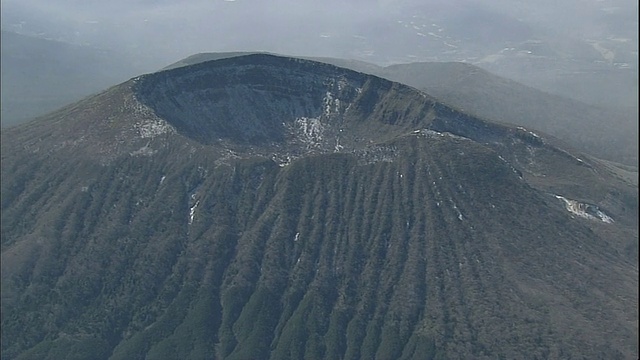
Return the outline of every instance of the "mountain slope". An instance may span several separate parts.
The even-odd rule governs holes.
[[[407,86],[326,64],[267,55],[255,55],[202,63],[136,78],[36,121],[2,131],[2,356],[9,359],[252,358],[519,358],[637,357],[637,270],[629,247],[637,246],[637,186],[617,178],[597,161],[561,150],[530,131],[487,122],[456,111]],[[564,200],[553,195],[584,203],[568,211]]]

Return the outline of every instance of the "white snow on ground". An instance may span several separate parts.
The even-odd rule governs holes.
[[[326,91],[325,95],[323,99],[324,110],[323,115],[328,118],[333,114],[339,113],[340,100],[332,93],[330,91]],[[336,85],[340,88],[341,87],[340,82]]]
[[[599,210],[597,210],[597,214],[598,216],[603,222],[608,223],[613,223],[614,221],[611,217],[607,215],[603,212]]]
[[[323,97],[324,111],[324,117],[328,117],[334,113],[338,113],[339,111],[339,106],[340,102],[338,98],[334,98],[334,96],[331,92],[327,91],[324,98]]]
[[[137,131],[142,138],[152,138],[162,134],[167,133],[173,132],[173,127],[163,120],[158,119],[154,120],[147,119],[137,123],[134,126]]]
[[[195,212],[196,209],[199,204],[199,201],[195,201],[197,202],[190,208],[190,213],[189,218],[190,216],[189,223],[190,224],[192,224],[193,220],[194,220]]]
[[[444,137],[449,137],[457,139],[465,140],[469,140],[471,139],[465,137],[453,134],[449,132],[440,132],[429,129],[420,129],[412,131],[414,135],[420,135],[426,137],[437,137],[435,136]]]
[[[514,173],[521,179],[523,178],[521,174],[518,172],[516,168],[511,165],[511,163],[510,163],[500,155],[498,155],[498,158],[502,161],[509,166],[513,173]]]
[[[526,129],[526,128],[520,126],[516,128],[523,131],[524,131],[528,133],[536,138],[540,139],[538,138],[541,138],[535,133]]]
[[[463,219],[463,216],[459,209],[457,207],[454,201],[451,198],[449,199],[452,204],[453,209],[457,212],[458,215],[457,216],[460,221],[464,220]]]
[[[562,200],[565,204],[565,208],[570,212],[580,217],[592,220],[599,220],[606,223],[613,223],[614,221],[612,218],[600,210],[599,210],[597,206],[581,203],[575,200],[568,199],[564,197],[559,195],[555,195],[555,197]]]
[[[285,155],[281,156],[279,155],[273,154],[271,158],[271,160],[277,163],[279,167],[284,167],[290,164],[296,158],[289,155]]]
[[[234,151],[230,149],[223,149],[220,158],[219,158],[214,162],[216,166],[226,165],[230,165],[230,160],[240,158],[240,156]]]
[[[315,146],[319,145],[323,139],[323,135],[324,127],[320,120],[316,118],[300,117],[295,120],[295,125],[297,129],[300,134],[301,140],[311,146]]]
[[[341,77],[338,81],[337,85],[338,91],[342,91],[348,84],[347,80],[346,79]]]
[[[413,134],[420,135],[427,137],[432,136],[445,136],[443,133],[436,131],[428,129],[419,129],[413,131]]]
[[[134,114],[136,118],[141,119],[133,124],[133,130],[137,132],[140,137],[145,138],[152,138],[158,135],[166,133],[174,133],[175,129],[166,121],[156,116],[155,112],[152,109],[141,102],[134,96],[125,99],[124,110],[126,111],[130,111]]]

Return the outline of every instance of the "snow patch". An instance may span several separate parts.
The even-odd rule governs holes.
[[[461,221],[464,219],[463,215],[457,207],[454,201],[451,198],[449,199],[452,205],[452,208],[456,211],[458,219]]]
[[[338,91],[342,91],[348,84],[347,80],[343,77],[341,77],[338,81],[337,85]]]
[[[240,158],[240,155],[239,155],[234,151],[230,149],[223,149],[220,158],[216,159],[214,162],[216,166],[229,165],[231,160]]]
[[[535,133],[526,129],[526,128],[519,126],[518,125],[517,129],[523,131],[536,138],[540,139],[540,137]]]
[[[444,133],[443,133],[429,129],[419,129],[413,131],[413,134],[422,136],[427,137],[433,137],[438,136],[442,137],[445,136]]]
[[[148,118],[147,120],[137,123],[134,125],[139,134],[143,138],[153,138],[159,135],[173,132],[173,127],[165,121],[160,119],[156,119],[152,120]]]
[[[325,105],[324,111],[324,115],[328,117],[329,116],[331,115],[331,107],[333,100],[333,95],[331,92],[327,91],[325,94],[325,96],[323,99],[324,107]]]
[[[324,108],[323,115],[327,118],[334,114],[339,113],[340,107],[340,101],[334,94],[329,91],[328,90],[323,98],[323,102]],[[344,84],[343,84],[339,81],[337,86],[340,91]]]
[[[602,211],[595,205],[583,203],[579,202],[575,200],[569,199],[559,195],[554,195],[557,199],[561,199],[565,204],[566,210],[580,217],[585,218],[591,220],[599,220],[606,223],[613,223],[614,221],[610,216],[606,214]]]
[[[271,156],[271,160],[278,164],[279,167],[284,167],[289,165],[289,164],[296,158],[289,155],[282,155],[274,154]]]
[[[199,205],[199,201],[196,201],[194,205],[191,207],[190,208],[189,221],[189,225],[191,225],[194,219],[195,213],[195,211],[198,205]]]
[[[448,137],[463,140],[470,140],[470,139],[462,136],[456,135],[452,133],[448,132],[440,132],[429,129],[419,129],[412,131],[413,134],[425,137]]]
[[[310,146],[319,146],[323,139],[324,126],[320,120],[316,118],[299,117],[294,122],[300,136],[301,140]]]
[[[517,170],[513,165],[500,155],[498,155],[498,158],[506,164],[511,170],[514,173],[521,179],[523,179],[522,173]],[[531,150],[530,148],[529,150]]]

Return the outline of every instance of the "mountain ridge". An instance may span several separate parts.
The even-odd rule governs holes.
[[[276,141],[265,141],[262,147],[228,141],[212,136],[203,143],[199,129],[185,133],[192,140],[179,146],[200,148],[213,144],[222,158],[260,155],[265,157],[296,158],[303,154],[335,152],[346,146],[347,150],[362,151],[367,145],[390,140],[398,136],[416,131],[432,131],[466,137],[489,146],[516,168],[550,190],[555,187],[536,166],[536,153],[563,159],[597,185],[599,160],[581,155],[574,155],[557,147],[553,138],[548,139],[542,134],[522,128],[488,122],[438,103],[428,95],[399,84],[332,66],[319,64],[319,68],[333,73],[336,79],[326,83],[321,79],[325,74],[311,80],[298,82],[299,88],[286,90],[301,93],[308,91],[308,86],[316,87],[315,95],[300,102],[307,104],[306,110],[295,114],[288,108],[284,110],[272,107],[278,102],[264,97],[259,108],[256,104],[224,105],[225,101],[211,101],[233,108],[250,109],[251,122],[268,116],[279,121],[262,126],[277,126]],[[198,91],[189,80],[177,87],[168,83],[161,85],[167,75],[178,81],[181,73],[190,74],[190,68],[140,76],[86,100],[85,105],[76,105],[63,109],[55,122],[43,120],[52,126],[45,137],[59,137],[57,148],[88,154],[97,152],[103,154],[103,160],[123,155],[140,156],[151,155],[160,148],[167,146],[166,138],[181,132],[178,122],[192,117],[201,128],[217,122],[215,115],[224,118],[243,118],[242,113],[230,115],[224,112],[196,113],[207,106],[180,106],[176,96],[170,96],[168,101],[161,102],[166,109],[159,109],[146,98],[145,87],[158,92],[175,91],[179,94],[187,94],[196,100]],[[255,81],[254,89],[250,83],[240,89],[249,98],[261,98],[266,83],[281,89],[294,85],[284,80],[290,74],[277,72],[291,63],[315,68],[316,62],[262,54],[195,65],[197,71],[211,69],[217,74],[228,70],[225,66],[234,64],[238,61],[260,71],[267,71],[271,77],[247,77],[248,81]],[[359,82],[348,91],[351,103],[332,96],[331,90],[338,91],[340,77],[349,74]],[[568,195],[593,203],[602,202],[603,195],[593,198],[574,187]],[[371,91],[357,91],[367,81],[372,82]],[[363,122],[361,113],[375,118],[375,125],[369,121]],[[76,135],[74,140],[63,139],[70,129]],[[394,102],[383,105],[385,96],[394,97]],[[23,147],[36,146],[25,137]],[[611,174],[611,168],[604,166],[599,171]],[[181,112],[186,108],[196,111],[195,115]],[[233,132],[238,139],[246,129]],[[323,131],[327,131],[328,137],[319,141]],[[227,75],[223,78],[236,78],[243,74]],[[559,178],[567,177],[560,171],[555,171]],[[56,124],[60,121],[66,122],[63,128]],[[118,100],[114,101],[111,94],[118,94]],[[81,120],[70,123],[64,118]],[[82,118],[100,120],[91,123]],[[348,128],[348,136],[339,134]],[[522,152],[521,145],[526,145],[528,150]],[[378,87],[381,80],[385,91]],[[96,138],[97,133],[107,137]],[[288,97],[284,103],[292,103]],[[169,117],[162,115],[163,110]]]
[[[554,136],[562,141],[564,147],[568,145],[582,152],[586,152],[598,157],[637,166],[637,112],[622,112],[591,105],[557,95],[552,95],[509,79],[494,75],[485,70],[471,64],[459,62],[432,62],[399,64],[383,67],[361,61],[318,57],[303,57],[306,59],[323,62],[374,75],[414,87],[427,93],[448,105],[483,118],[508,124],[513,124],[538,130]],[[164,69],[170,69],[205,61],[247,55],[252,52],[232,52],[230,53],[202,53],[191,56],[168,66]]]

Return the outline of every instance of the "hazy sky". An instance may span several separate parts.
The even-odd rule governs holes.
[[[440,39],[426,36],[436,28],[424,28],[433,22],[452,35],[465,37],[468,33],[486,34],[485,38],[502,38],[490,26],[507,29],[506,34],[527,36],[548,30],[562,33],[567,36],[603,37],[615,35],[625,39],[635,36],[632,41],[637,43],[637,0],[567,0],[561,1],[539,0],[534,2],[511,0],[437,0],[321,1],[276,0],[267,2],[255,0],[137,0],[94,1],[90,0],[2,0],[2,27],[8,29],[44,33],[47,37],[102,47],[135,50],[169,59],[177,59],[194,53],[208,51],[258,50],[306,55],[346,56],[365,58],[367,51],[383,57],[383,52],[398,52],[399,44],[406,43],[405,49],[420,46],[433,47]],[[422,23],[409,24],[416,17]],[[370,60],[381,62],[378,56],[372,56]],[[417,31],[407,32],[402,26],[410,30],[413,26]],[[514,28],[517,34],[509,34]],[[422,35],[425,39],[415,38]]]
[[[382,65],[420,61],[465,61],[532,86],[592,101],[607,97],[633,99],[632,106],[637,106],[638,28],[638,0],[380,0],[376,1],[302,0],[233,0],[2,0],[2,29],[58,40],[124,52],[146,71],[153,71],[196,53],[234,51],[266,51],[288,55],[321,56],[357,59]],[[613,76],[601,75],[607,82],[606,91],[585,93],[583,77],[593,74],[605,74],[614,71]]]
[[[309,48],[300,52],[313,51],[313,44],[309,44],[309,35],[313,33],[318,41],[324,35],[340,33],[349,34],[356,31],[358,25],[380,15],[384,4],[350,2],[346,3],[341,1],[308,2],[281,0],[266,2],[252,0],[218,1],[193,0],[189,1],[85,1],[63,0],[52,1],[34,0],[3,1],[3,26],[13,25],[20,21],[49,23],[50,32],[64,32],[66,36],[75,35],[77,41],[108,45],[121,44],[132,47],[139,46],[160,49],[183,55],[193,52],[242,49],[247,50],[291,50],[286,38],[304,37]]]

